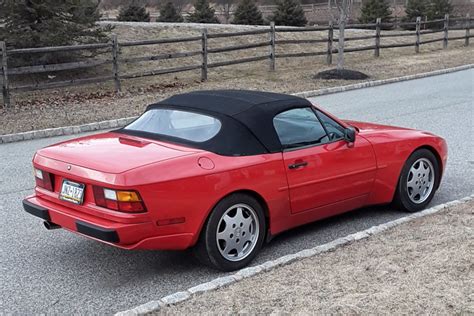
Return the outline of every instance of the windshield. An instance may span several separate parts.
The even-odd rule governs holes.
[[[136,120],[124,128],[125,130],[138,131],[174,137],[194,142],[204,142],[211,139],[218,133],[221,128],[221,122],[217,119],[213,117],[201,114],[186,111],[166,109],[152,109],[147,111]]]

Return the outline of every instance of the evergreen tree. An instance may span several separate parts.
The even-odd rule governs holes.
[[[451,14],[453,9],[453,8],[449,0],[431,0],[429,4],[427,12],[428,20],[431,20],[440,19],[444,18],[445,14]]]
[[[158,19],[159,22],[183,22],[183,17],[179,14],[171,1],[168,1],[160,10],[160,15]]]
[[[104,42],[108,40],[108,32],[113,28],[109,27],[102,28],[97,26],[95,22],[99,20],[100,15],[97,9],[99,2],[92,0],[5,0],[0,5],[0,38],[6,41],[8,45],[17,48],[69,45],[77,43],[85,43]]]
[[[122,21],[143,22],[149,22],[150,20],[150,16],[148,12],[146,11],[145,7],[142,7],[136,4],[133,0],[129,5],[120,9],[119,14],[117,18],[118,21]]]
[[[307,22],[304,12],[300,4],[297,0],[279,0],[277,3],[277,8],[272,18],[276,25],[297,26],[306,26]]]
[[[391,13],[390,6],[387,0],[368,0],[363,3],[361,10],[361,15],[359,18],[359,22],[366,24],[371,23],[375,23],[377,18],[381,18],[382,23],[387,23],[391,22],[392,18]]]
[[[215,15],[215,11],[214,9],[210,7],[208,0],[197,0],[194,6],[195,10],[192,14],[190,14],[188,18],[188,22],[199,23],[219,23],[219,21]]]
[[[263,25],[264,21],[262,15],[257,6],[254,0],[242,0],[239,4],[234,14],[234,18],[233,23],[236,24],[259,25]]]
[[[403,21],[408,21],[412,22],[416,21],[417,16],[418,17],[422,17],[427,16],[428,12],[428,1],[426,0],[408,0],[406,8],[405,7],[406,16]]]

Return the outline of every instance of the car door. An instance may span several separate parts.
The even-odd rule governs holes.
[[[357,137],[354,143],[348,143],[344,138],[344,132],[345,128],[325,114],[310,107],[287,110],[275,116],[274,125],[283,147],[283,158],[286,169],[292,214],[312,210],[316,210],[321,207],[331,205],[344,205],[356,208],[361,206],[370,192],[373,184],[376,170],[376,160],[371,144],[362,137]]]

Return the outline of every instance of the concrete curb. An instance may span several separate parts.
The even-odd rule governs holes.
[[[469,69],[474,68],[474,64],[469,64],[461,66],[422,73],[387,79],[370,81],[367,81],[350,85],[341,86],[316,90],[302,92],[293,94],[294,95],[306,98],[330,94],[335,93],[348,91],[352,90],[365,88],[372,87],[399,82],[424,78],[434,76],[455,72]]]
[[[77,134],[79,133],[117,128],[123,127],[135,119],[137,117],[126,117],[128,118],[123,118],[98,122],[81,125],[46,129],[19,133],[0,135],[0,144],[16,142],[34,139],[38,139],[57,136]],[[430,72],[381,80],[371,81],[367,81],[355,84],[302,92],[293,94],[293,95],[306,98],[347,91],[377,86],[410,80],[419,79],[427,77],[445,74],[474,68],[474,64],[470,64],[457,67],[438,70]]]
[[[143,315],[160,310],[162,307],[180,303],[192,298],[195,294],[200,294],[215,290],[222,287],[230,285],[239,281],[290,263],[296,261],[311,257],[333,250],[337,247],[381,233],[391,228],[418,218],[433,214],[450,207],[467,202],[474,199],[474,193],[473,195],[457,200],[452,201],[432,207],[428,209],[375,226],[334,240],[328,243],[300,251],[296,253],[283,256],[274,260],[268,261],[259,265],[242,269],[233,274],[218,278],[206,283],[201,284],[188,289],[186,291],[182,291],[169,295],[158,300],[152,301],[129,310],[119,312],[114,315],[119,316],[128,316]]]

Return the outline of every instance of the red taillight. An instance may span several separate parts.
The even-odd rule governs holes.
[[[54,179],[52,174],[48,172],[43,171],[39,169],[35,169],[34,168],[36,185],[39,187],[46,189],[50,191],[54,191],[54,185],[53,181]]]
[[[141,212],[145,212],[146,210],[145,206],[138,192],[134,191],[118,191],[101,187],[95,186],[94,185],[93,189],[95,201],[96,205],[109,209],[115,210],[117,211],[134,213]]]

